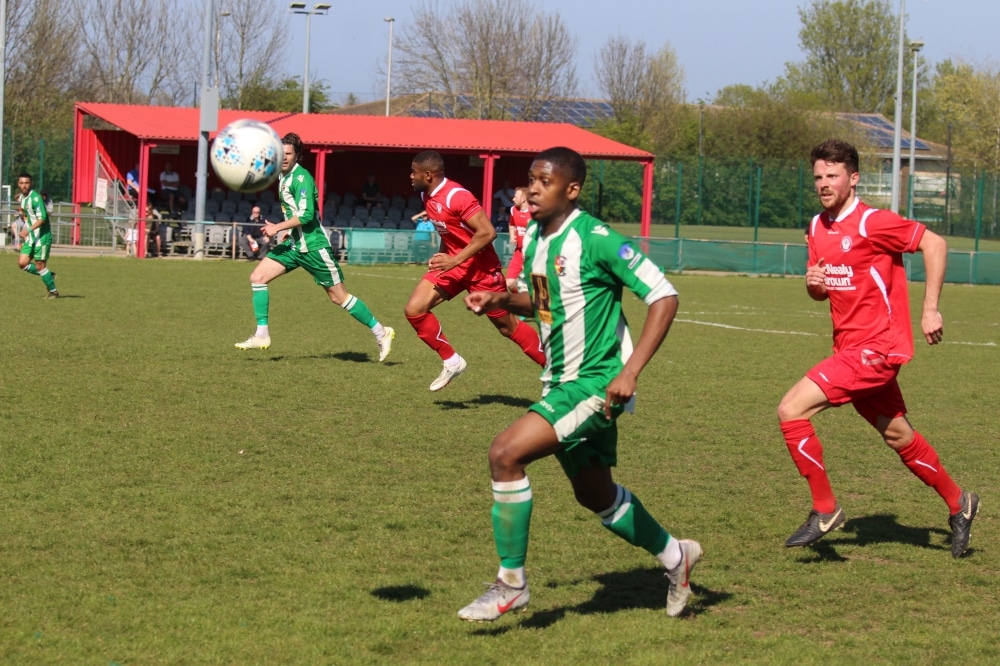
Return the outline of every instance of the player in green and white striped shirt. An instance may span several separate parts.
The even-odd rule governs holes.
[[[59,294],[55,284],[55,274],[47,269],[47,261],[50,255],[52,240],[48,212],[40,194],[32,189],[32,175],[23,172],[18,178],[18,187],[20,191],[20,204],[21,214],[27,226],[20,232],[23,242],[18,259],[19,268],[29,273],[40,277],[48,290],[45,298],[58,298]]]
[[[372,330],[379,348],[379,361],[383,361],[389,353],[395,333],[393,328],[381,325],[362,300],[348,293],[343,283],[343,276],[328,239],[316,215],[318,195],[314,179],[299,162],[302,150],[301,140],[297,134],[289,133],[282,140],[284,150],[281,175],[279,181],[279,195],[285,219],[282,223],[266,223],[262,230],[265,237],[272,238],[285,229],[290,232],[285,240],[272,248],[250,275],[257,329],[248,339],[235,345],[238,349],[266,349],[270,346],[269,323],[269,298],[268,283],[278,277],[299,267],[304,268],[327,293],[331,301],[345,309],[354,318]]]
[[[530,462],[553,454],[557,457],[572,485],[577,501],[599,517],[605,527],[626,541],[647,550],[663,564],[668,580],[667,615],[681,615],[690,596],[689,574],[703,553],[697,541],[676,539],[666,532],[629,490],[615,483],[610,469],[616,464],[617,438],[616,418],[633,402],[637,377],[655,353],[668,332],[678,307],[677,292],[659,268],[625,238],[576,206],[587,173],[582,156],[569,148],[552,148],[537,155],[529,171],[528,199],[533,219],[526,234],[524,248],[528,293],[473,292],[465,298],[466,305],[479,315],[500,307],[515,314],[536,316],[547,357],[541,400],[492,441],[489,454],[494,500],[492,512],[495,544],[501,562],[496,582],[480,597],[458,612],[461,619],[487,622],[526,605],[530,597],[524,570],[533,495],[524,469]],[[648,305],[648,315],[637,343],[633,349],[621,305],[623,287],[628,287]]]

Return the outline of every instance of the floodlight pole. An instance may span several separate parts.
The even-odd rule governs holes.
[[[900,0],[900,10],[898,44],[897,82],[895,98],[894,123],[894,138],[893,151],[891,201],[890,209],[895,213],[899,212],[901,165],[901,140],[902,108],[904,77],[904,37],[905,15],[905,0]]]
[[[206,8],[204,22],[204,43],[202,63],[202,85],[200,99],[199,132],[197,160],[195,206],[195,228],[192,237],[195,259],[204,259],[205,221],[205,214],[207,191],[209,134],[218,128],[218,117],[219,103],[218,88],[210,85],[210,75],[213,50],[213,23],[215,15],[215,0],[206,0]]]
[[[389,23],[388,57],[387,64],[387,78],[386,93],[385,114],[387,118],[390,114],[391,75],[393,36],[393,26],[395,19],[392,17],[385,17],[384,20]]]
[[[4,128],[4,84],[6,76],[5,65],[6,51],[6,0],[0,0],[0,185],[6,184],[2,182],[3,172],[3,150]]]
[[[326,3],[316,3],[312,10],[306,10],[304,2],[292,2],[289,6],[289,12],[295,14],[302,14],[306,16],[305,68],[303,80],[303,104],[302,113],[305,114],[309,113],[310,100],[309,77],[310,44],[311,30],[311,19],[313,15],[326,15],[331,6]]]
[[[910,44],[910,50],[913,55],[913,76],[911,114],[911,121],[908,171],[909,175],[907,216],[912,219],[913,215],[913,189],[915,182],[915,152],[916,134],[917,84],[919,64],[919,53],[924,44],[922,41],[912,41]]]

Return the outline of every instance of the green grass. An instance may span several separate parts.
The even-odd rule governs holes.
[[[248,263],[54,258],[63,300],[44,302],[41,281],[16,271],[10,255],[0,275],[4,304],[0,382],[0,663],[296,663],[552,664],[571,663],[996,663],[1000,542],[996,518],[996,374],[1000,320],[997,287],[946,286],[943,302],[948,345],[918,345],[916,361],[901,374],[914,424],[927,436],[959,483],[984,495],[968,557],[951,560],[944,503],[909,473],[849,406],[816,418],[833,484],[849,518],[845,528],[811,548],[788,550],[780,545],[809,509],[808,491],[785,450],[773,412],[783,392],[830,349],[826,308],[807,299],[800,279],[677,275],[682,311],[665,345],[640,380],[638,413],[622,418],[619,478],[676,535],[700,540],[707,555],[694,574],[692,613],[678,620],[664,616],[665,581],[649,555],[616,539],[575,502],[555,460],[537,461],[529,469],[536,500],[528,565],[533,597],[528,612],[487,625],[462,624],[454,615],[495,573],[486,453],[490,440],[538,397],[537,369],[489,325],[454,302],[438,308],[446,333],[471,364],[468,373],[438,395],[426,388],[441,366],[401,317],[403,305],[421,271],[415,267],[344,267],[348,286],[399,333],[389,362],[379,365],[372,336],[330,303],[304,273],[287,276],[272,285],[272,349],[240,353],[231,346],[252,332]],[[629,296],[627,306],[634,328],[642,324],[642,304]]]

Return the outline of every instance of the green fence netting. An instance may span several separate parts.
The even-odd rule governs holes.
[[[698,271],[711,271],[759,275],[804,276],[807,254],[804,244],[697,240],[689,239],[648,239],[634,238],[635,243],[645,251],[652,260],[669,272]],[[345,229],[346,259],[350,264],[363,265],[402,263],[425,263],[438,246],[428,241],[415,240],[415,231],[401,230]],[[1000,284],[1000,253],[950,251],[945,281],[956,283]],[[920,281],[924,279],[923,257],[919,254],[904,255],[904,264],[910,279]],[[510,247],[506,239],[497,238],[494,245],[504,265],[509,261]]]

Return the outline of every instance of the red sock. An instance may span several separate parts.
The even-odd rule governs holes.
[[[836,501],[823,462],[823,449],[810,421],[804,419],[781,422],[780,426],[788,449],[800,473],[808,482],[812,496],[814,509],[822,513],[832,513],[836,507]]]
[[[920,433],[915,432],[913,441],[905,448],[897,452],[900,458],[910,471],[927,485],[932,487],[947,503],[952,515],[961,510],[961,490],[940,463],[937,453]]]
[[[425,313],[414,317],[406,316],[407,319],[421,340],[439,354],[443,361],[455,355],[455,351],[443,334],[439,320],[431,313]]]
[[[510,339],[518,345],[526,355],[542,367],[546,365],[546,357],[544,351],[541,347],[540,339],[537,333],[533,327],[519,320],[518,323]]]

